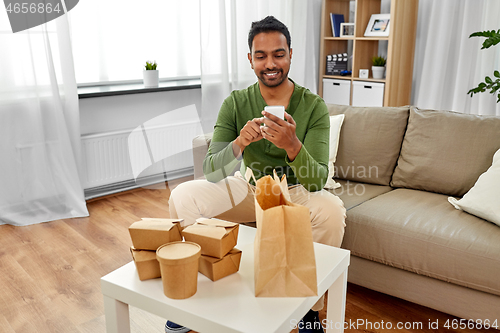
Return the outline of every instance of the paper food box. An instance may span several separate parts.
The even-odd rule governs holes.
[[[198,244],[202,247],[201,254],[203,255],[215,257],[221,259],[236,245],[238,236],[239,224],[218,219],[213,218],[211,219],[201,218],[196,220],[196,223],[185,228],[182,233],[186,241],[190,241]]]
[[[229,251],[230,252],[221,259],[209,256],[203,255],[200,257],[199,266],[199,272],[201,273],[213,281],[216,281],[222,278],[237,272],[239,269],[241,259],[242,251],[238,249],[234,248]]]
[[[160,266],[156,256],[156,251],[138,250],[133,247],[130,248],[133,260],[135,264],[140,280],[142,281],[161,277]]]
[[[129,228],[129,232],[131,237],[133,246],[135,249],[156,251],[158,247],[164,244],[176,241],[180,241],[182,240],[180,223],[183,219],[168,219],[148,218],[144,218],[140,221],[134,222]]]

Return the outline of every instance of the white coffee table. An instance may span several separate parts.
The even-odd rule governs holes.
[[[314,243],[316,260],[319,296],[311,297],[279,298],[254,297],[253,243],[256,229],[241,225],[239,233],[237,249],[243,250],[239,272],[217,281],[213,282],[201,274],[198,275],[198,289],[196,294],[188,299],[176,300],[167,298],[163,292],[161,279],[140,281],[133,261],[101,278],[101,287],[104,300],[107,333],[130,333],[129,311],[128,306],[131,305],[203,333],[244,332],[290,332],[299,321],[328,289],[327,332],[343,332],[346,299],[347,273],[350,257],[350,251]]]

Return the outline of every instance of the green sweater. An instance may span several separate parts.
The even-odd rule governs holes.
[[[272,175],[275,168],[280,177],[285,173],[289,185],[301,184],[311,192],[321,190],[326,182],[328,171],[329,149],[329,115],[325,102],[317,95],[295,83],[295,87],[286,112],[291,115],[296,123],[296,135],[303,145],[293,162],[289,160],[285,150],[277,147],[267,139],[262,139],[247,146],[243,152],[242,175],[244,175],[247,166],[253,170],[256,179],[266,175]],[[248,88],[237,91],[233,91],[223,103],[219,112],[212,139],[209,149],[203,163],[203,171],[208,181],[215,182],[220,181],[233,171],[239,161],[233,154],[232,143],[237,137],[247,121],[256,118],[262,117],[261,113],[267,105],[260,92],[259,85],[256,83]]]

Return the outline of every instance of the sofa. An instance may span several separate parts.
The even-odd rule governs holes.
[[[335,181],[341,185],[332,191],[342,199],[347,210],[346,228],[342,247],[351,251],[351,262],[348,275],[349,282],[466,319],[496,321],[500,326],[500,226],[456,208],[447,200],[451,197],[460,198],[472,188],[478,179],[492,164],[493,156],[500,147],[500,117],[476,116],[447,111],[423,110],[413,106],[397,107],[359,107],[327,105],[331,116],[343,114],[344,118],[340,131],[335,164]],[[203,177],[202,162],[212,135],[205,135],[193,139],[193,153],[195,178]]]

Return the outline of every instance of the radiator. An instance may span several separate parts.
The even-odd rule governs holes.
[[[83,172],[82,183],[87,195],[89,189],[111,187],[115,184],[122,184],[127,183],[129,188],[131,182],[137,183],[139,179],[151,178],[160,175],[172,174],[180,170],[191,170],[192,175],[193,161],[191,148],[193,138],[200,134],[200,126],[198,120],[187,122],[174,123],[166,125],[145,128],[143,124],[137,129],[95,134],[82,136]]]

